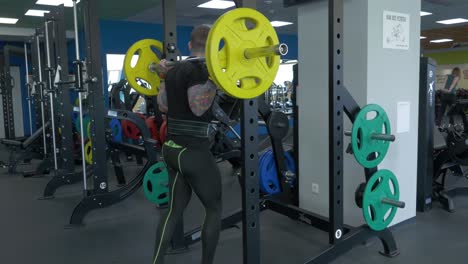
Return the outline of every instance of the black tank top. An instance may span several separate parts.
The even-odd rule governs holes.
[[[213,117],[211,109],[207,110],[203,115],[199,117],[193,114],[189,105],[187,92],[189,87],[199,84],[204,84],[208,79],[209,75],[205,65],[202,63],[185,61],[180,63],[168,72],[165,80],[166,86],[168,109],[167,116],[174,119],[207,122],[207,123],[212,121]],[[175,141],[180,144],[187,145],[207,144],[208,139],[201,139],[196,137],[184,136],[177,136],[168,134],[168,138]]]

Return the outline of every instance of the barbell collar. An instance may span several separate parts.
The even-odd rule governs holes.
[[[157,64],[153,62],[148,66],[149,71],[153,73],[157,73]]]
[[[405,202],[395,200],[388,198],[382,198],[381,202],[385,204],[400,208],[405,208]]]
[[[260,57],[278,56],[283,56],[287,54],[288,52],[288,46],[283,43],[278,45],[269,46],[254,48],[249,48],[245,49],[244,54],[244,55],[246,59],[252,59]]]

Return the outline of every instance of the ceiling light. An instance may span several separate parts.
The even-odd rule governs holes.
[[[19,19],[13,18],[6,18],[0,17],[0,23],[5,24],[16,24],[18,20]]]
[[[420,16],[425,16],[432,15],[432,13],[423,11],[421,11],[420,14]]]
[[[280,21],[271,21],[271,25],[274,27],[279,27],[293,24],[292,22]]]
[[[34,16],[43,17],[45,13],[49,13],[51,11],[43,10],[37,10],[32,9],[28,10],[25,14],[27,16]]]
[[[451,42],[454,40],[452,39],[440,39],[436,40],[432,40],[429,42],[434,43],[440,43]]]
[[[37,0],[36,4],[41,5],[45,5],[58,6],[62,4],[63,4],[67,7],[73,7],[73,1],[71,0]],[[78,3],[81,1],[79,0],[75,1]]]
[[[426,39],[428,37],[422,36],[420,36],[420,39]]]
[[[437,21],[437,23],[448,25],[462,23],[468,22],[468,20],[467,19],[459,18],[454,18],[456,19],[451,19],[447,20]]]
[[[220,9],[225,9],[230,8],[235,6],[235,4],[233,1],[217,0],[214,0],[198,5],[199,8],[203,8]]]

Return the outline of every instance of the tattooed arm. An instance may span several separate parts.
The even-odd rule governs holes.
[[[168,109],[167,95],[165,83],[163,79],[166,77],[167,73],[171,68],[166,65],[167,60],[163,59],[158,63],[157,67],[157,71],[158,73],[161,78],[161,82],[158,95],[157,98],[158,107],[161,112],[166,113],[167,113]]]
[[[159,87],[159,92],[157,98],[158,107],[161,112],[166,113],[167,113],[168,110],[167,95],[165,84],[164,82],[161,82],[160,89]]]
[[[202,116],[211,106],[216,95],[217,86],[210,80],[209,80],[203,84],[199,84],[189,87],[188,92],[188,99],[190,108],[194,115],[198,116]]]

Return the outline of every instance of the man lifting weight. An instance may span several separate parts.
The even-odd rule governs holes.
[[[209,78],[206,67],[203,63],[183,61],[170,70],[166,66],[166,61],[162,60],[158,67],[159,73],[166,74],[165,85],[161,85],[158,97],[158,104],[161,111],[167,113],[168,127],[167,141],[162,148],[162,156],[169,172],[169,182],[170,198],[169,209],[162,217],[157,229],[155,250],[153,264],[164,262],[164,256],[168,247],[178,221],[182,215],[191,198],[192,190],[197,194],[205,209],[205,217],[202,230],[202,264],[212,264],[220,234],[222,205],[221,200],[221,175],[216,162],[210,150],[210,137],[212,132],[210,122],[213,118],[211,111],[211,107],[215,97],[217,88]],[[191,34],[191,39],[188,45],[191,52],[190,58],[205,56],[205,47],[210,27],[203,25],[195,28]]]

